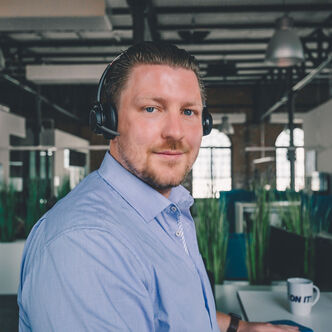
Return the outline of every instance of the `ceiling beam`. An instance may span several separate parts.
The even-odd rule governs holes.
[[[146,0],[147,4],[146,9],[146,21],[150,32],[151,38],[154,41],[159,41],[161,37],[160,38],[160,33],[158,30],[158,23],[156,11],[155,7],[152,2],[152,0]]]
[[[209,13],[213,14],[220,13],[248,13],[277,12],[284,13],[285,11],[290,12],[303,12],[326,11],[332,11],[332,4],[315,4],[303,3],[301,4],[273,5],[231,5],[209,6],[163,6],[155,7],[156,14],[160,15],[181,14],[204,14]],[[129,9],[123,7],[115,8],[117,7],[108,9],[112,15],[123,15],[130,14]]]
[[[114,46],[127,46],[133,44],[133,39],[126,39],[122,38],[121,41],[117,41],[114,39],[68,39],[38,40],[11,40],[6,42],[5,45],[9,47],[71,47]],[[230,44],[267,44],[270,38],[223,38],[221,39],[207,39],[195,44],[192,44],[182,40],[178,39],[168,39],[167,41],[174,44],[183,45],[203,45]],[[313,41],[317,39],[312,39]]]
[[[107,50],[98,52],[95,52],[87,50],[86,52],[79,52],[75,51],[67,52],[50,51],[36,52],[26,49],[21,55],[22,59],[27,58],[45,58],[49,57],[56,58],[62,57],[63,58],[67,58],[78,57],[76,58],[85,57],[89,57],[93,58],[104,57],[109,58],[118,55],[118,51],[111,52]],[[263,49],[256,49],[226,50],[203,50],[190,50],[189,53],[196,56],[213,55],[219,56],[234,55],[264,55],[266,51]],[[309,49],[305,48],[307,52],[317,51],[314,49]],[[310,58],[307,60],[311,60]]]
[[[155,41],[160,39],[160,34],[157,28],[157,18],[156,14],[155,9],[151,0],[126,0],[129,6],[133,21],[133,37],[134,43],[145,41]]]
[[[130,9],[131,15],[132,15],[133,27],[133,43],[138,43],[144,41],[145,37],[145,17],[144,19],[145,13],[145,5],[146,7],[145,1],[131,0],[127,0],[127,3]]]
[[[118,41],[114,39],[65,39],[41,40],[8,40],[4,43],[0,39],[0,43],[8,47],[72,47],[113,46],[127,46],[133,43],[133,39],[122,39]],[[215,39],[206,39],[194,44],[178,39],[168,39],[164,41],[178,45],[187,46],[207,45],[240,44],[267,44],[271,38],[217,38]],[[301,38],[302,43],[317,42],[317,40],[331,42],[332,36],[321,36],[319,39],[313,36]]]
[[[75,32],[81,30],[83,26],[84,28],[90,31],[112,31],[112,26],[106,14],[102,16],[82,17],[46,17],[34,18],[20,17],[0,18],[0,32],[2,33],[6,32],[11,33],[18,33],[22,32],[26,33],[33,32],[37,33],[43,31],[43,32],[50,31],[73,31]]]
[[[113,59],[107,60],[109,59],[94,59],[88,60],[84,59],[80,60],[75,60],[77,59],[72,60],[64,59],[52,60],[45,58],[46,59],[40,58],[42,59],[23,59],[20,63],[21,65],[34,64],[43,64],[41,63],[53,64],[98,64],[110,62]],[[265,60],[261,58],[255,59],[247,59],[243,58],[245,59],[228,60],[229,62],[233,61],[237,63],[261,63]],[[210,60],[206,60],[198,59],[199,64],[200,63],[215,63],[218,59]],[[114,58],[111,55],[110,58]],[[191,54],[193,54],[194,55],[195,54],[191,52]]]
[[[190,29],[195,31],[198,30],[208,30],[210,31],[224,29],[240,30],[251,29],[255,29],[259,30],[264,29],[275,29],[275,22],[264,22],[262,23],[206,23],[204,24],[196,23],[193,27],[191,23],[187,24],[156,24],[154,31],[171,31],[186,30]],[[328,28],[332,27],[332,21],[316,22],[318,21],[295,21],[295,28]],[[134,27],[131,25],[113,25],[113,31],[131,31]],[[26,28],[25,30],[21,32],[27,32]],[[18,30],[14,32],[19,32]]]
[[[46,40],[42,39],[38,40],[16,40],[12,38],[11,40],[7,40],[3,41],[1,34],[0,37],[0,44],[5,45],[9,47],[65,47],[80,47],[89,46],[89,47],[96,46],[127,46],[132,44],[133,40],[131,39],[122,39],[118,42],[115,38],[99,39],[60,39]]]
[[[39,57],[37,58],[58,57],[68,58],[75,57],[90,57],[94,58],[99,57],[105,57],[110,58],[108,57],[116,56],[119,52],[113,52],[107,51],[97,52],[89,51],[85,52],[59,52],[55,51],[33,52],[27,52],[22,54],[22,57]],[[191,54],[196,56],[209,55],[221,55],[219,56],[228,55],[260,55],[265,54],[265,50],[225,50],[221,51],[217,50],[199,50],[195,51],[190,51]]]
[[[215,23],[197,24],[196,22],[194,26],[190,24],[162,24],[164,25],[159,24],[157,27],[158,30],[163,31],[173,31],[190,29],[193,30],[201,30],[199,29],[207,30],[211,30],[230,29],[234,30],[247,29],[258,29],[256,30],[265,29],[275,29],[275,22],[265,22],[263,23]],[[295,21],[294,28],[325,28],[332,27],[332,22],[328,22],[306,21]],[[119,29],[123,29],[120,26]],[[129,26],[126,28],[130,28]],[[113,28],[116,29],[116,27]]]

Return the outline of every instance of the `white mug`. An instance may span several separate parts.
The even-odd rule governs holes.
[[[312,281],[308,279],[302,278],[288,278],[287,281],[288,300],[291,313],[298,315],[305,316],[310,314],[312,306],[314,306],[318,301],[320,297],[320,291],[318,287],[314,285]],[[314,289],[316,293],[315,299],[313,299],[313,293]]]

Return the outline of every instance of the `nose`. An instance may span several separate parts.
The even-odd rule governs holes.
[[[178,141],[182,139],[184,135],[183,120],[181,116],[181,112],[177,110],[178,111],[170,111],[166,113],[164,118],[162,132],[162,137],[165,139],[172,139]]]

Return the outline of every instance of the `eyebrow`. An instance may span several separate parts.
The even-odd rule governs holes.
[[[138,97],[137,96],[136,101],[140,102],[141,101],[147,100],[149,101],[153,101],[163,105],[167,103],[167,99],[160,97]],[[191,101],[184,103],[183,107],[198,107],[203,108],[203,106],[200,102],[199,104],[196,102],[189,102]]]

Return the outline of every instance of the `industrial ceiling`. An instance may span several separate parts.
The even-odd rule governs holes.
[[[292,83],[288,83],[288,88],[301,85],[308,75],[331,57],[332,0],[181,0],[55,0],[0,0],[0,89],[2,93],[1,103],[9,105],[15,112],[33,120],[35,116],[35,95],[43,104],[43,118],[56,116],[47,111],[51,109],[60,115],[87,124],[87,116],[82,119],[82,110],[87,109],[95,97],[96,84],[103,70],[119,53],[135,43],[145,40],[167,41],[187,50],[198,58],[203,79],[208,87],[231,87],[242,89],[250,86],[259,100],[252,105],[254,113],[252,118],[260,121],[286,103],[285,85],[291,69]],[[286,14],[294,18],[294,31],[301,39],[305,54],[305,62],[290,69],[273,67],[265,62],[265,54],[268,43],[274,33],[276,20]],[[324,100],[329,94],[332,70],[330,65],[325,67],[309,80],[314,82],[323,93],[315,93],[315,98],[304,101],[300,97],[296,106],[298,112],[307,111]],[[240,112],[241,102],[235,100],[233,105],[216,104],[210,105],[212,112],[229,111]],[[17,88],[30,94],[33,98],[17,98]]]
[[[198,58],[205,81],[209,84],[254,84],[263,79],[272,79],[283,71],[270,66],[264,60],[267,44],[273,34],[276,20],[286,13],[295,19],[295,31],[301,39],[305,52],[306,62],[294,69],[294,77],[299,79],[316,67],[327,57],[331,47],[332,15],[332,1],[320,0],[290,0],[286,1],[242,0],[184,0],[180,1],[172,0],[110,0],[86,1],[82,0],[66,1],[62,0],[54,1],[29,0],[23,5],[21,0],[3,0],[0,13],[0,34],[3,72],[17,78],[26,78],[26,69],[36,65],[90,65],[104,65],[109,62],[120,52],[136,42],[143,40],[159,40],[171,42],[189,51]],[[328,77],[330,71],[326,69],[320,74],[320,78]],[[92,82],[87,78],[87,84]]]

